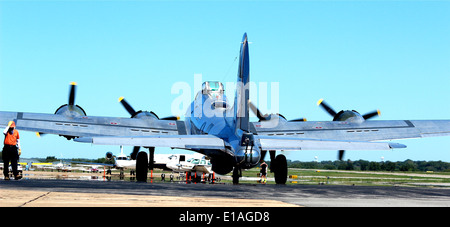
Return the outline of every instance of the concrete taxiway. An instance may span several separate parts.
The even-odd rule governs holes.
[[[249,184],[236,185],[226,184],[193,184],[171,183],[141,183],[122,181],[97,181],[50,179],[30,179],[15,181],[0,181],[0,206],[135,206],[204,207],[216,206],[221,207],[274,207],[283,206],[340,207],[359,207],[372,206],[390,207],[441,206],[445,207],[450,206],[450,190],[438,188],[404,187],[347,186],[329,185],[271,185]]]

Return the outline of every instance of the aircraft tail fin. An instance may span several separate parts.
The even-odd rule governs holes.
[[[239,63],[237,79],[236,92],[234,104],[234,115],[236,118],[236,129],[240,129],[246,132],[249,132],[249,100],[250,96],[249,89],[249,57],[248,40],[247,35],[245,32],[241,43]]]

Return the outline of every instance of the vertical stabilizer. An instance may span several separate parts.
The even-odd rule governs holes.
[[[245,32],[241,43],[237,82],[236,92],[234,105],[234,109],[236,120],[236,129],[240,129],[246,132],[249,132],[249,87],[249,57],[248,40],[247,35]]]

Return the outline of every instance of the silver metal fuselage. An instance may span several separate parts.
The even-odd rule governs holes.
[[[244,145],[242,139],[245,132],[236,127],[236,119],[234,110],[234,106],[230,107],[226,97],[223,93],[210,93],[204,94],[204,92],[200,91],[192,103],[186,113],[185,118],[187,133],[193,135],[211,135],[216,136],[224,140],[226,150],[225,151],[225,155],[227,155],[234,159],[234,165],[238,165],[242,168],[247,169],[255,167],[260,162],[261,153],[257,144]],[[215,154],[222,153],[215,150],[199,150],[198,152],[203,153],[209,156],[214,156]]]

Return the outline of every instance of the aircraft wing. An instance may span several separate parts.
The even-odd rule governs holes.
[[[450,136],[450,120],[393,120],[383,121],[371,120],[360,123],[355,123],[339,121],[326,121],[296,122],[291,122],[280,120],[273,120],[269,121],[254,122],[253,126],[258,135],[262,135],[272,137],[293,137],[314,139],[331,140],[362,141],[380,141],[400,139],[417,138],[437,136]]]
[[[12,112],[6,112],[0,111],[0,126],[5,128],[9,121],[15,121],[17,129],[48,134],[54,134],[64,136],[68,138],[85,137],[112,136],[122,136],[126,135],[132,137],[155,135],[186,135],[186,127],[184,121],[166,120],[162,120],[150,118],[143,119],[137,118],[100,117],[91,116],[69,117],[63,115],[36,113]]]
[[[110,137],[106,136],[94,137],[87,137],[75,138],[74,141],[79,142],[89,143],[103,145],[117,145],[132,146],[155,147],[167,147],[185,149],[210,149],[225,150],[225,145],[223,140],[217,137],[209,135],[156,135],[152,136],[128,137]]]
[[[396,143],[380,142],[355,141],[337,140],[312,139],[306,138],[285,137],[263,136],[257,136],[260,142],[262,150],[342,150],[387,150],[395,148],[406,148],[405,145]]]

